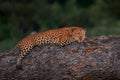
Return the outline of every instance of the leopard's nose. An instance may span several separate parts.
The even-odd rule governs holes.
[[[76,40],[79,42],[81,42],[81,39]]]

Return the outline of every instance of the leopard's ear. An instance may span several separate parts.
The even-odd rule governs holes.
[[[75,32],[73,31],[77,30],[77,27],[73,27],[72,29],[71,27],[71,32]]]
[[[73,32],[77,30],[82,30],[86,32],[86,29],[81,27],[72,27],[71,30],[71,32]]]
[[[86,32],[88,31],[84,28],[82,29]]]

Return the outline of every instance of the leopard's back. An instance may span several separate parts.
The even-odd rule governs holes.
[[[43,44],[46,43],[50,43],[61,44],[67,41],[69,41],[69,40],[71,37],[70,28],[60,28],[62,29],[49,30],[45,32],[36,33],[38,34],[37,38],[38,37],[36,40],[36,43],[40,44],[43,43]]]

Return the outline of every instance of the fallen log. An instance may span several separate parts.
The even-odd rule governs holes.
[[[16,57],[19,53],[19,49],[15,47],[13,49],[2,52],[0,52],[0,80],[120,80],[120,36],[99,36],[101,37],[86,38],[83,42],[79,43],[78,42],[74,42],[68,45],[62,46],[62,47],[52,44],[48,44],[34,47],[28,55],[23,58],[22,63],[22,69],[16,68]]]

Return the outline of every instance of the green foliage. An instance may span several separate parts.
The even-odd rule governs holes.
[[[19,39],[5,39],[7,40],[0,41],[0,46],[1,44],[0,49],[0,51],[6,50],[14,47],[16,43],[18,40]]]
[[[49,29],[57,28],[63,26],[81,26],[87,29],[87,36],[89,37],[93,36],[108,35],[120,35],[120,12],[120,8],[119,3],[120,5],[120,0],[89,0],[89,2],[88,4],[88,0],[65,0],[64,4],[61,2],[64,0],[50,0],[51,2],[50,4],[49,0],[32,0],[26,1],[22,0],[18,1],[13,0],[13,1],[6,0],[0,3],[0,45],[0,50],[3,50],[8,49],[14,45],[15,45],[16,41],[17,40],[22,38],[32,32],[34,27],[33,28],[34,23],[37,23],[39,26],[39,31],[43,31]]]
[[[10,36],[10,31],[8,29],[10,28],[8,26],[1,24],[0,25],[0,40],[2,40],[7,37],[8,39]]]
[[[89,37],[94,36],[98,36],[111,35],[120,35],[120,21],[116,20],[111,19],[113,20],[110,19],[106,20],[102,20],[101,24],[100,25],[96,25],[96,27],[86,29],[88,30],[87,33],[88,38]]]

